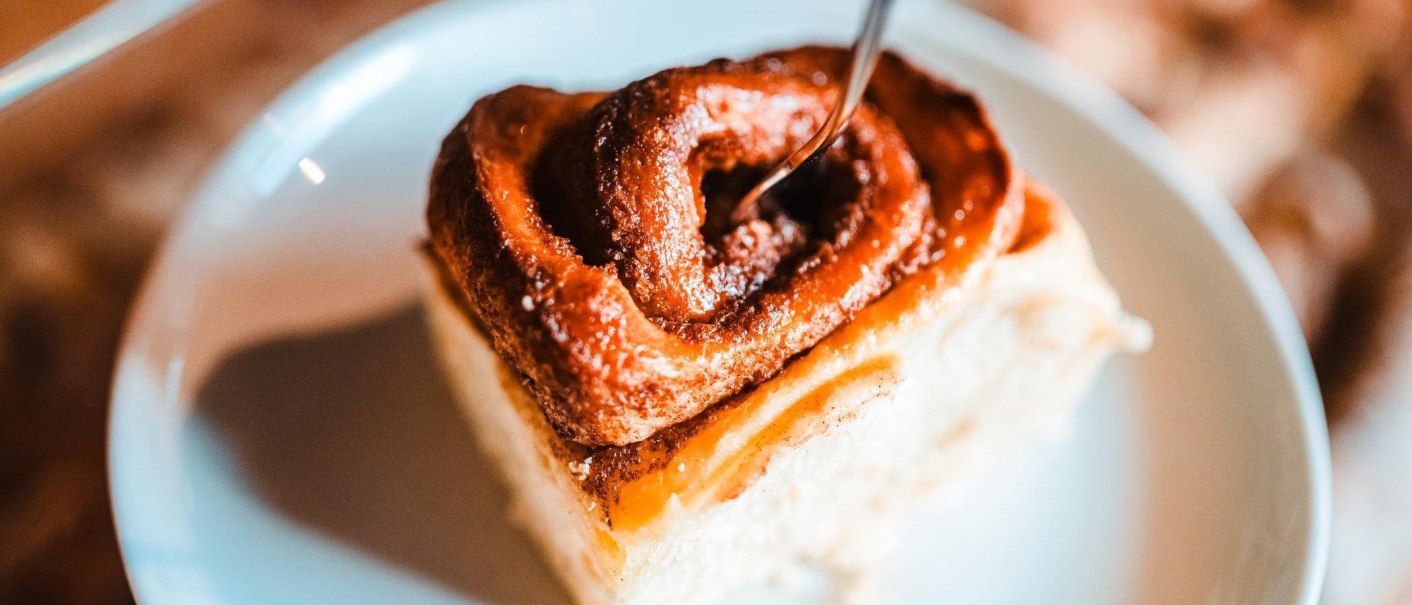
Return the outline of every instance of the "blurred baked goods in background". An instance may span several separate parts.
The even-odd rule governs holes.
[[[1402,167],[1412,145],[1412,36],[1408,23],[1409,3],[1404,0],[1070,0],[1040,3],[1018,0],[976,1],[978,7],[1054,50],[1065,59],[1106,82],[1146,113],[1218,183],[1246,220],[1287,290],[1313,348],[1336,417],[1350,403],[1340,389],[1363,364],[1350,360],[1350,350],[1363,351],[1376,330],[1368,294],[1359,286],[1401,256],[1412,196],[1412,177]],[[1340,351],[1332,360],[1323,351]]]
[[[1333,442],[1335,516],[1325,604],[1398,604],[1412,601],[1412,417],[1412,201],[1412,2],[1401,0],[994,0],[975,4],[1115,88],[1144,111],[1220,185],[1246,221],[1283,284],[1310,343],[1325,396]]]
[[[1396,44],[1405,8],[1400,0],[1061,0],[1043,3],[1020,0],[981,0],[979,7],[1057,52],[1062,57],[1111,86],[1161,126],[1235,201],[1246,200],[1266,177],[1302,147],[1338,128],[1362,93],[1370,74]]]
[[[1307,339],[1323,333],[1344,275],[1371,250],[1374,224],[1372,198],[1363,181],[1347,162],[1322,150],[1302,149],[1274,171],[1242,206],[1247,224],[1259,227],[1255,237],[1280,278]]]

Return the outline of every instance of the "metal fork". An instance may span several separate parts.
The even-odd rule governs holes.
[[[731,214],[732,222],[740,222],[748,218],[751,210],[763,194],[799,167],[823,153],[837,138],[845,128],[863,96],[882,50],[881,42],[886,20],[894,0],[870,0],[862,28],[852,46],[850,63],[847,80],[839,98],[822,127],[806,144],[793,152],[774,168],[738,202]]]

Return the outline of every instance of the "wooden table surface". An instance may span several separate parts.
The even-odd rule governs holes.
[[[155,245],[216,156],[263,106],[310,67],[360,35],[425,2],[420,0],[207,0],[182,18],[60,83],[0,112],[0,603],[129,603],[107,503],[103,438],[113,355],[125,313]],[[1310,25],[1331,22],[1324,13],[1291,13],[1319,3],[1267,0],[1236,3],[1265,13],[1172,12],[1171,6],[1216,6],[1208,2],[1073,0],[1056,13],[1051,3],[989,0],[986,8],[1109,81],[1160,120],[1234,193],[1302,308],[1308,306],[1327,391],[1343,418],[1365,401],[1412,400],[1412,385],[1386,378],[1412,359],[1412,334],[1386,327],[1412,324],[1412,273],[1402,261],[1412,189],[1406,170],[1412,160],[1412,113],[1397,114],[1403,100],[1412,108],[1412,76],[1412,68],[1389,66],[1384,56],[1412,48],[1396,39],[1408,4],[1403,0],[1351,0],[1337,5],[1362,16],[1342,31]],[[0,63],[9,59],[98,4],[98,0],[0,0]],[[1155,46],[1115,66],[1080,32],[1122,32],[1151,25]],[[1287,62],[1248,61],[1235,51],[1262,36],[1298,41]],[[1370,591],[1341,571],[1331,603],[1375,602],[1394,591]],[[1290,109],[1276,100],[1303,77],[1319,95]],[[1233,174],[1227,153],[1260,154],[1264,164]],[[1142,73],[1187,74],[1195,57],[1205,57],[1190,82],[1174,76],[1154,85]],[[1267,109],[1273,122],[1238,120],[1243,102]],[[1378,496],[1383,475],[1344,471]],[[1222,40],[1220,49],[1185,47],[1191,36]],[[1384,574],[1411,591],[1409,567]],[[1359,37],[1389,39],[1390,49],[1346,42]],[[1364,469],[1356,450],[1341,461]],[[1378,534],[1378,524],[1347,530]],[[1234,142],[1229,129],[1249,130]]]

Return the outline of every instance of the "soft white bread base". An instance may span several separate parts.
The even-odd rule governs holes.
[[[628,530],[609,528],[596,500],[578,486],[587,460],[569,460],[534,402],[437,278],[427,296],[430,323],[446,369],[483,449],[499,467],[512,493],[514,516],[536,542],[575,598],[582,603],[711,603],[731,589],[789,578],[804,564],[833,573],[834,588],[842,592],[869,577],[899,521],[920,504],[931,501],[962,471],[1063,426],[1098,368],[1116,348],[1144,348],[1147,334],[1142,322],[1125,317],[1113,292],[1093,265],[1087,243],[1071,217],[1060,207],[1051,232],[1025,250],[1002,257],[986,273],[964,276],[955,287],[889,302],[890,295],[796,361],[752,394],[764,408],[785,409],[847,371],[875,360],[887,360],[885,370],[832,392],[815,431],[775,445],[762,474],[741,491],[714,498],[672,498],[653,522]],[[714,448],[753,447],[723,439]]]

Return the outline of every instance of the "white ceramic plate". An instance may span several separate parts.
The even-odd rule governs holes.
[[[284,95],[234,146],[166,243],[131,319],[115,380],[110,459],[116,525],[135,593],[145,605],[190,604],[563,602],[564,594],[523,536],[501,520],[505,496],[476,450],[433,364],[415,300],[425,183],[440,138],[477,97],[512,83],[533,82],[573,89],[613,87],[661,68],[813,41],[847,41],[861,11],[857,1],[563,1],[447,3],[414,14],[347,50]],[[886,602],[1023,603],[1315,603],[1322,573],[1328,521],[1327,448],[1319,399],[1298,331],[1270,273],[1232,211],[1136,113],[1103,88],[1076,76],[1003,29],[960,9],[927,0],[906,0],[894,16],[889,43],[920,63],[979,91],[1024,165],[1066,197],[1090,233],[1099,261],[1134,312],[1152,321],[1157,342],[1150,354],[1111,365],[1063,443],[1030,450],[979,478],[968,497],[934,518],[918,520],[883,589]]]

